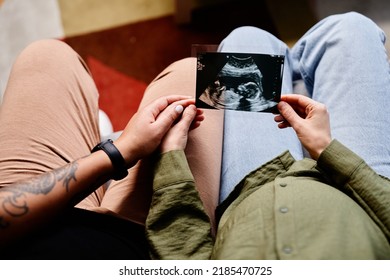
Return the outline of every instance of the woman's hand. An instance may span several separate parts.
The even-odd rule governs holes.
[[[149,155],[154,152],[161,143],[162,140],[174,123],[178,120],[183,111],[176,108],[185,108],[195,103],[193,97],[174,95],[172,96],[160,97],[136,113],[129,122],[120,137],[115,142],[115,144],[121,153],[129,167],[135,164],[140,159]]]
[[[196,128],[200,125],[204,118],[202,110],[198,109],[193,105],[189,105],[189,106],[185,108],[180,105],[176,107],[177,112],[182,112],[182,115],[180,119],[177,123],[175,123],[165,136],[161,144],[160,149],[161,153],[167,152],[173,150],[184,150],[187,144],[189,130]]]
[[[315,101],[308,97],[296,94],[291,94],[289,95],[282,95],[280,103],[278,104],[278,108],[280,115],[275,116],[275,120],[280,128],[292,127],[295,131],[299,139],[302,144],[310,154],[312,158],[316,160],[324,149],[330,144],[331,139],[329,115],[326,106],[321,103]]]

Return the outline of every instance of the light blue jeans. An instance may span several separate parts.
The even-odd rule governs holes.
[[[371,20],[357,13],[350,13],[331,16],[321,21],[312,28],[290,49],[282,42],[271,34],[254,27],[242,27],[235,30],[222,41],[219,47],[220,52],[240,52],[285,55],[285,64],[283,76],[282,93],[292,93],[294,81],[303,79],[309,95],[314,99],[326,105],[330,115],[332,137],[337,139],[364,159],[379,174],[390,178],[390,66],[384,45],[385,36],[382,30]],[[224,133],[224,140],[222,165],[220,201],[224,200],[238,182],[249,172],[288,149],[297,160],[304,158],[303,148],[292,129],[279,130],[272,114],[234,111],[225,112]]]

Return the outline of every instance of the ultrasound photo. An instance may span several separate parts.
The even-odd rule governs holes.
[[[275,111],[276,106],[280,99],[283,68],[284,64],[284,56],[261,54],[233,53],[202,52],[197,54],[197,68],[196,105],[200,108],[221,109],[245,111],[258,112],[271,112]]]

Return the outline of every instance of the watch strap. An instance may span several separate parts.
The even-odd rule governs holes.
[[[99,150],[102,150],[107,154],[111,161],[114,168],[114,172],[113,177],[114,180],[120,180],[124,178],[128,175],[128,172],[125,161],[119,150],[116,147],[111,139],[108,139],[98,144],[93,148],[91,152],[93,153]]]

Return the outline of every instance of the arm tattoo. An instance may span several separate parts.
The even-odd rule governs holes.
[[[4,212],[13,217],[19,217],[29,213],[29,207],[26,200],[26,194],[45,195],[51,192],[57,182],[61,182],[67,193],[72,181],[77,181],[75,174],[78,167],[77,160],[63,167],[44,174],[27,181],[17,183],[9,187],[0,188],[0,206]],[[3,229],[9,226],[9,222],[5,221],[4,217],[0,216],[0,229]]]

